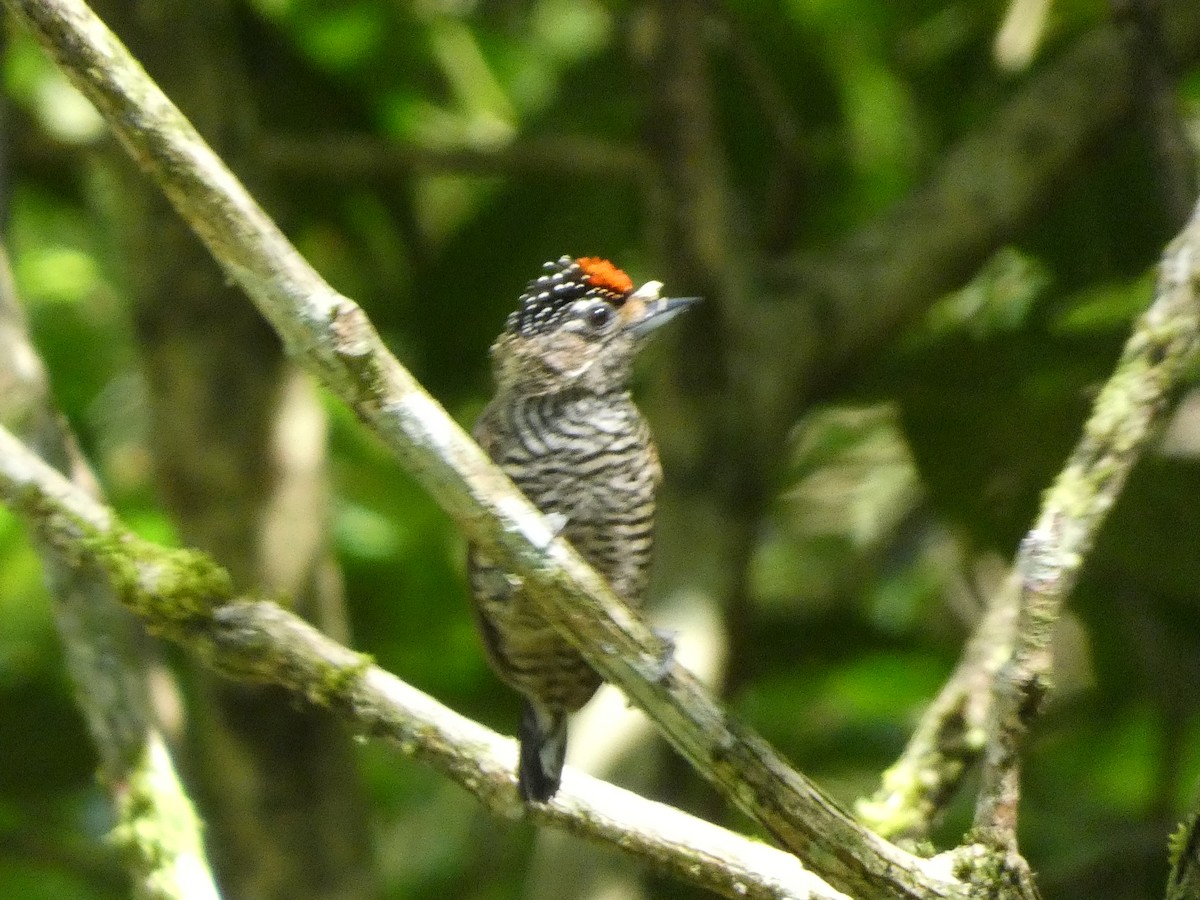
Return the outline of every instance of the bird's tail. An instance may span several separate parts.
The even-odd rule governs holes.
[[[523,706],[518,736],[520,741],[518,773],[518,789],[523,801],[547,802],[559,788],[567,744],[567,713],[561,710],[553,711],[526,699]]]

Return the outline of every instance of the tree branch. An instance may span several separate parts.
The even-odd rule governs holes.
[[[1097,398],[1082,437],[1046,496],[1035,524],[1023,540],[1014,567],[1020,581],[1015,641],[997,676],[981,790],[975,818],[976,833],[997,846],[1015,848],[1019,781],[1019,747],[1049,688],[1051,634],[1103,522],[1166,409],[1171,395],[1187,374],[1200,346],[1200,205],[1182,232],[1164,251],[1154,301],[1137,322],[1115,370]]]
[[[1017,613],[1016,581],[1011,578],[998,591],[964,649],[955,670],[923,714],[899,759],[883,773],[880,787],[870,798],[859,801],[855,807],[860,819],[885,838],[925,841],[938,817],[953,798],[966,772],[977,762],[986,744],[994,681],[1007,648],[1011,648]]]
[[[206,551],[227,568],[235,582],[289,598],[289,607],[338,639],[347,634],[346,613],[328,531],[324,417],[313,381],[287,362],[277,337],[150,182],[133,166],[114,140],[93,157],[113,186],[99,202],[115,230],[115,244],[130,300],[147,405],[148,443],[158,496],[184,544]],[[204,670],[180,672],[189,701],[187,737],[193,795],[206,824],[205,838],[220,888],[230,896],[264,900],[367,900],[375,891],[368,812],[351,743],[337,723],[317,710],[297,711],[274,690],[231,683]],[[256,129],[250,81],[238,45],[233,3],[151,0],[152,7],[123,0],[92,0],[202,133],[269,205],[275,192],[253,152]]]
[[[100,759],[100,780],[111,798],[117,823],[112,836],[125,855],[137,897],[148,900],[208,900],[218,896],[205,856],[199,820],[178,778],[164,740],[157,727],[148,696],[144,639],[137,622],[121,609],[103,573],[48,543],[37,546],[53,599],[53,610],[77,701]],[[97,497],[100,488],[79,454],[73,437],[52,405],[44,369],[29,337],[4,251],[0,248],[0,422],[18,429],[45,460],[73,478],[73,489],[86,496]]]
[[[604,677],[621,687],[704,776],[838,889],[884,897],[934,897],[959,893],[950,875],[884,841],[855,822],[757,736],[730,717],[678,663],[663,672],[660,643],[562,539],[555,537],[540,515],[386,349],[360,307],[330,288],[289,244],[278,229],[101,22],[79,0],[5,0],[25,20],[59,65],[96,105],[134,158],[157,182],[232,279],[241,285],[283,338],[290,353],[352,407],[473,540],[508,569],[521,575],[548,617]]]
[[[803,352],[805,335],[842,332],[844,344],[826,371],[836,371],[838,359],[855,359],[878,338],[877,329],[891,329],[955,284],[960,272],[974,267],[1042,204],[1049,185],[1060,180],[1086,147],[1132,112],[1135,75],[1128,48],[1133,28],[1128,23],[1106,25],[1089,34],[1033,79],[987,123],[958,143],[926,184],[872,224],[854,234],[829,256],[802,256],[790,263],[781,288],[789,283],[807,300],[786,311],[775,310],[754,332],[789,336]],[[954,674],[925,713],[900,759],[889,769],[879,790],[857,807],[866,822],[888,837],[920,837],[982,752],[992,683],[1003,657],[994,648],[1010,648],[1015,617],[1016,590],[1006,586],[1003,601],[1013,609],[1002,634],[996,632],[995,605],[964,650]],[[1192,58],[1200,48],[1200,6],[1167,1],[1162,12],[1162,48],[1168,56]],[[812,369],[821,364],[821,351],[803,354]],[[763,347],[761,359],[788,351]]]
[[[164,549],[136,538],[115,516],[36,457],[9,432],[0,427],[0,496],[27,519],[31,528],[57,552],[108,576],[124,605],[137,612],[152,629],[190,649],[220,673],[237,680],[276,685],[313,704],[329,708],[356,733],[384,739],[407,755],[427,763],[465,788],[493,813],[512,820],[527,812],[515,793],[515,743],[448,709],[272,602],[235,602],[227,573],[202,553]],[[568,769],[563,788],[551,803],[529,808],[533,820],[624,851],[681,879],[733,898],[844,900],[843,896],[806,871],[794,856]]]
[[[985,774],[976,816],[977,836],[1008,851],[1016,849],[1019,745],[1049,686],[1051,633],[1102,523],[1165,410],[1169,397],[1186,375],[1200,342],[1200,262],[1200,207],[1186,228],[1165,251],[1154,302],[1139,320],[1116,369],[1096,401],[1082,439],[1046,497],[1035,527],[1026,537],[1014,567],[1013,580],[1003,588],[969,642],[954,673],[924,715],[900,759],[885,774],[879,791],[857,807],[863,820],[887,837],[925,838],[934,817],[948,801],[967,770],[986,748]]]
[[[1171,869],[1166,892],[1166,900],[1190,900],[1200,895],[1200,808],[1194,808],[1170,837],[1169,850]]]

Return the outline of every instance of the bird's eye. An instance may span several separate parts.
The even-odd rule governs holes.
[[[613,309],[608,303],[600,302],[591,306],[585,311],[584,316],[586,322],[593,329],[599,331],[609,324],[613,317],[614,313]]]

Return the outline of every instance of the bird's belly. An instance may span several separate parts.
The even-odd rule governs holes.
[[[549,707],[574,711],[583,706],[595,692],[602,680],[578,651],[544,619],[532,598],[521,591],[502,608],[491,606],[490,615],[502,657],[495,669],[504,681],[523,694],[534,696]]]
[[[645,594],[653,534],[654,495],[659,476],[657,455],[644,422],[630,404],[601,410],[592,405],[585,412],[550,414],[535,405],[516,411],[497,406],[485,419],[484,433],[493,458],[538,509],[561,520],[561,534],[608,582],[619,598],[637,605]],[[588,700],[602,681],[579,652],[546,621],[539,606],[516,579],[510,578],[485,559],[473,554],[470,569],[480,624],[493,666],[506,683],[550,708],[576,710]]]
[[[638,604],[643,596],[652,547],[655,491],[657,470],[650,464],[615,463],[607,468],[580,473],[580,468],[546,461],[531,478],[515,479],[519,487],[543,513],[561,516],[563,537],[606,579],[617,594],[627,603]]]

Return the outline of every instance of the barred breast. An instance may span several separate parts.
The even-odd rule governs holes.
[[[640,605],[646,590],[653,543],[655,492],[662,473],[648,427],[626,392],[606,397],[587,394],[498,399],[485,410],[476,427],[476,438],[538,509],[563,517],[563,535],[628,604]],[[587,702],[601,681],[579,653],[550,626],[518,583],[472,551],[469,571],[482,631],[495,669],[509,685],[551,707],[574,711]]]

